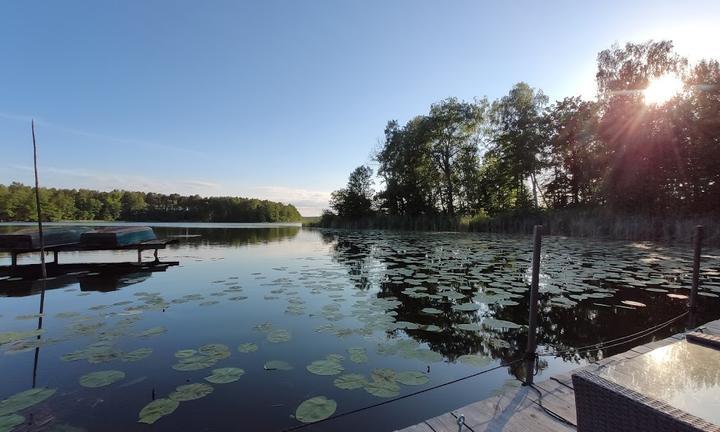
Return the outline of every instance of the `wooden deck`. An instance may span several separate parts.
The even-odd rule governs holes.
[[[495,432],[499,431],[510,432],[532,431],[542,432],[561,431],[575,431],[575,428],[556,419],[542,409],[538,392],[531,388],[523,386],[493,397],[459,408],[455,411],[438,416],[401,430],[400,432],[458,432],[458,418],[462,415],[466,418],[462,432]],[[542,392],[542,406],[576,425],[575,397],[571,377],[572,372],[557,375],[534,385]],[[590,368],[635,357],[655,349],[684,339],[684,334],[679,334],[662,340],[638,346],[626,352],[606,358],[585,368]],[[720,319],[701,326],[706,333],[720,336]]]

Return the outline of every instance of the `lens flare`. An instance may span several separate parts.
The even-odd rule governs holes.
[[[684,83],[675,75],[668,74],[652,79],[647,87],[643,92],[645,103],[648,104],[660,105],[666,102],[681,91]]]

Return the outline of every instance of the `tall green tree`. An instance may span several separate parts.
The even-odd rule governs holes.
[[[373,212],[373,198],[374,194],[372,177],[373,173],[370,167],[364,165],[358,167],[350,174],[346,188],[334,191],[331,195],[331,200],[330,205],[337,213],[341,217],[352,219],[356,219],[371,215]]]

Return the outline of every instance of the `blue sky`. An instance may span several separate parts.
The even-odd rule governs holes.
[[[42,184],[57,187],[115,188],[188,194],[253,196],[294,203],[304,215],[319,214],[332,190],[343,186],[352,168],[370,161],[389,119],[405,120],[427,111],[430,104],[451,95],[470,100],[477,96],[500,97],[521,79],[545,91],[552,99],[578,94],[593,97],[596,53],[616,42],[673,39],[679,52],[694,60],[703,57],[720,58],[720,1],[490,1],[360,0],[218,1],[62,1],[6,0],[0,4],[0,181],[32,182],[29,118],[36,118],[40,151]]]

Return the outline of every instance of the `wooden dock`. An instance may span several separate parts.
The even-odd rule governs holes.
[[[401,430],[400,432],[459,432],[458,418],[464,416],[463,432],[518,432],[531,431],[535,432],[576,431],[574,427],[555,418],[541,407],[544,407],[573,424],[577,423],[575,404],[575,398],[571,376],[574,371],[554,376],[544,381],[535,384],[542,394],[541,398],[535,389],[523,386],[493,397],[468,405]],[[686,334],[678,334],[668,338],[635,347],[630,350],[584,367],[593,368],[635,357],[660,347],[683,340]],[[705,333],[720,336],[720,319],[701,326]]]

